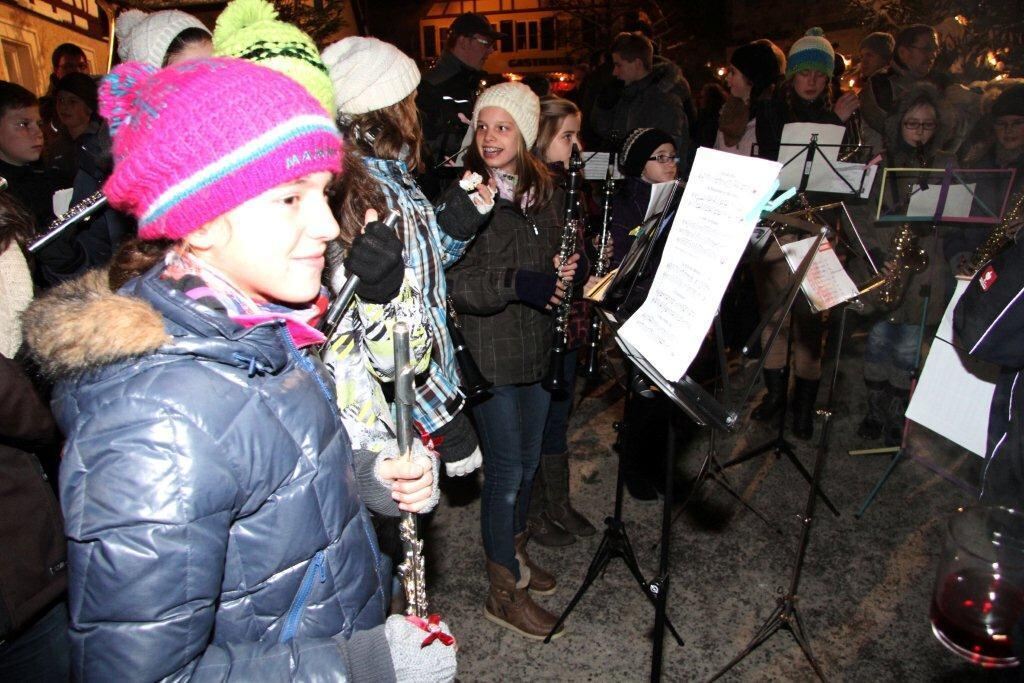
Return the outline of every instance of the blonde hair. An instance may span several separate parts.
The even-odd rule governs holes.
[[[534,148],[534,152],[539,158],[544,159],[546,151],[556,136],[566,118],[573,115],[581,116],[580,110],[576,104],[566,99],[557,96],[550,95],[540,98],[541,105],[538,134]]]

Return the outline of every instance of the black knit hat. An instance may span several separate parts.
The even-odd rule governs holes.
[[[997,97],[992,106],[991,115],[993,119],[1007,115],[1015,115],[1024,116],[1024,84],[1016,84],[1007,88]]]
[[[623,144],[619,157],[619,169],[625,176],[634,177],[640,177],[647,162],[654,151],[664,143],[675,144],[674,139],[667,133],[657,128],[638,128],[631,132]]]
[[[779,62],[768,41],[756,41],[741,46],[734,51],[730,58],[730,63],[751,82],[753,94],[760,93],[780,77]]]
[[[61,92],[68,92],[82,99],[94,114],[97,114],[98,106],[98,84],[94,77],[87,74],[77,72],[66,75],[58,80],[54,89],[55,95]]]

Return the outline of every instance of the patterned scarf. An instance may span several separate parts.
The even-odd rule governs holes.
[[[161,277],[189,298],[215,313],[224,315],[247,329],[271,321],[284,321],[292,339],[298,348],[322,343],[326,338],[315,326],[326,310],[328,302],[327,292],[323,287],[313,304],[301,309],[271,302],[258,302],[240,291],[222,274],[204,261],[189,254],[180,254],[171,250],[165,260],[165,268]]]
[[[515,193],[518,186],[518,176],[506,173],[497,169],[490,169],[491,176],[495,179],[497,186],[499,196],[514,204],[515,200]],[[530,206],[533,192],[531,191],[523,194],[520,200],[520,208],[525,214],[528,207]]]

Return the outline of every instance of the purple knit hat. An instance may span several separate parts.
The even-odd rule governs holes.
[[[112,206],[137,218],[139,238],[177,240],[271,188],[319,171],[340,172],[342,151],[338,130],[325,109],[300,85],[285,75],[240,59],[218,58],[186,62],[159,70],[139,62],[123,63],[102,81],[99,96],[100,114],[108,121],[113,138],[114,170],[102,188]]]

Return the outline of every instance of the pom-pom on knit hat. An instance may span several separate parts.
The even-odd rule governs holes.
[[[793,43],[788,55],[786,77],[790,78],[798,72],[806,70],[816,71],[824,74],[830,79],[833,75],[835,60],[835,53],[831,44],[824,36],[823,30],[818,27],[813,27],[807,31],[805,35]]]
[[[540,101],[536,94],[527,86],[519,82],[503,82],[486,89],[478,98],[474,106],[471,130],[475,130],[479,113],[484,107],[498,107],[509,113],[524,138],[527,148],[533,148],[538,133],[540,112]]]
[[[140,239],[179,239],[271,188],[316,172],[339,172],[341,167],[341,142],[336,126],[324,109],[304,88],[284,75],[243,60],[216,57],[188,62],[160,69],[138,62],[123,63],[102,81],[99,97],[100,113],[108,121],[113,139],[114,170],[102,189],[113,207],[137,218]]]
[[[283,73],[301,84],[318,100],[329,113],[334,114],[334,94],[331,81],[314,42],[308,35],[295,26],[279,20],[277,11],[268,0],[232,0],[218,17],[213,35],[214,55],[239,57]]]
[[[378,110],[400,102],[414,91],[420,82],[421,75],[415,62],[395,46],[375,38],[352,36],[334,43],[323,50],[322,57],[333,85],[334,101],[340,115],[356,115]]]
[[[637,128],[631,132],[624,142],[619,157],[619,169],[625,175],[631,177],[640,177],[652,153],[660,146],[666,143],[675,144],[673,138],[667,133],[657,128]]]
[[[124,12],[117,17],[115,32],[118,43],[118,54],[122,61],[139,61],[158,67],[162,66],[169,46],[180,33],[189,28],[197,28],[209,34],[209,30],[199,19],[185,12],[177,10],[161,11],[149,14],[135,9],[131,9]]]

